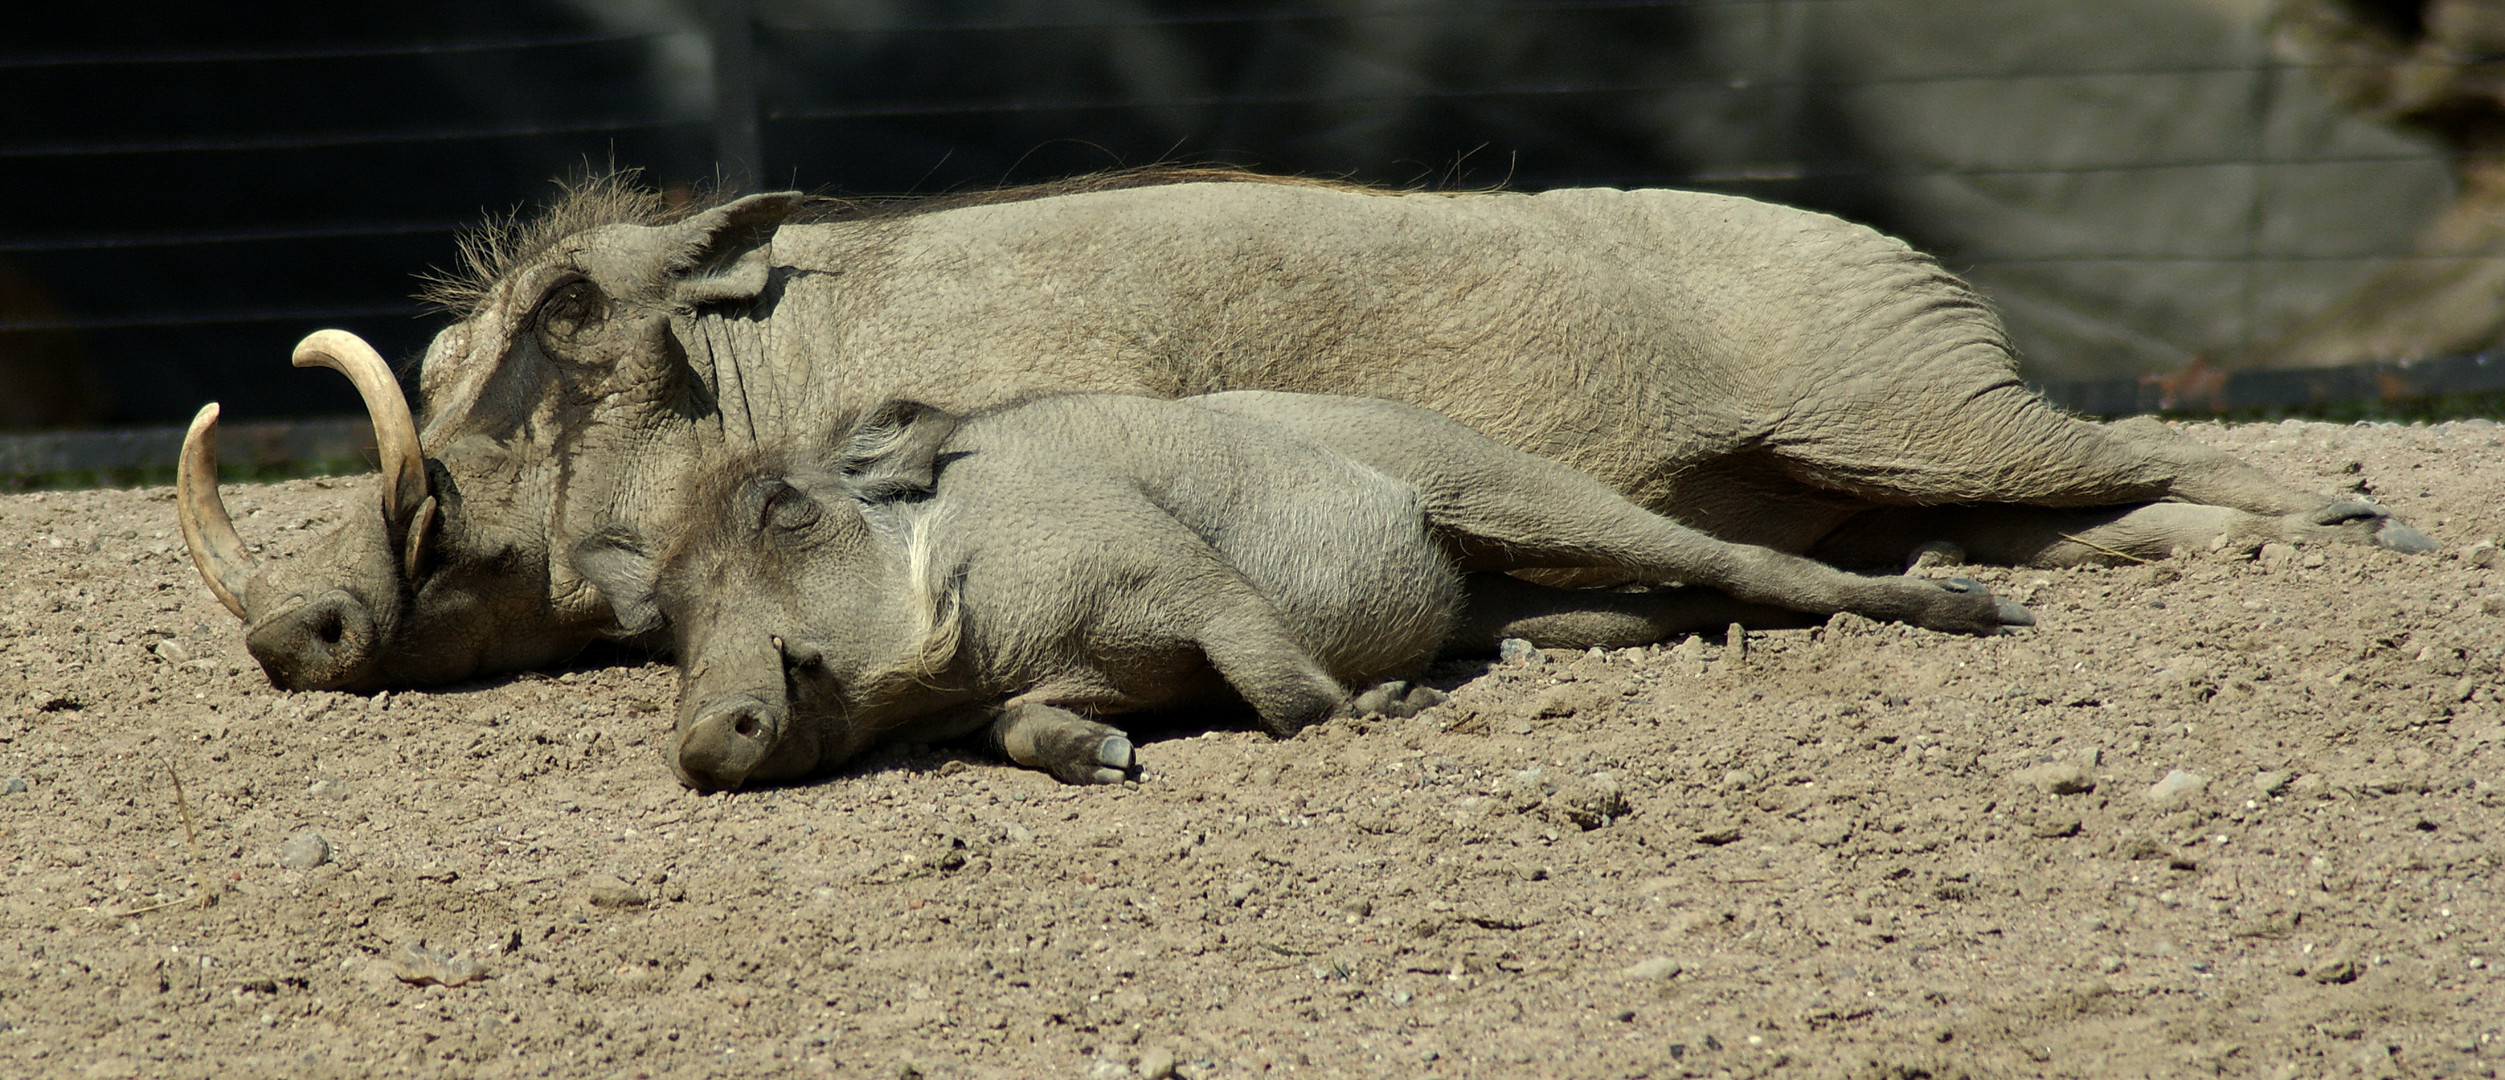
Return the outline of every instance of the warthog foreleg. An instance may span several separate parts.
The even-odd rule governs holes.
[[[1017,764],[1046,771],[1065,782],[1075,784],[1114,784],[1137,776],[1138,768],[1132,743],[1125,732],[1057,706],[1030,702],[1002,707],[989,730],[990,743],[998,752]]]
[[[1351,696],[1296,639],[1268,600],[1248,594],[1211,616],[1195,637],[1208,662],[1257,713],[1264,726],[1274,734],[1286,736],[1348,710]]]
[[[1635,591],[1549,587],[1503,573],[1479,573],[1465,579],[1466,604],[1443,648],[1447,656],[1482,656],[1496,653],[1503,638],[1522,638],[1543,649],[1634,648],[1689,633],[1721,630],[1734,622],[1755,630],[1816,625],[1819,617],[1795,610],[1743,601],[1717,589],[1667,585]]]

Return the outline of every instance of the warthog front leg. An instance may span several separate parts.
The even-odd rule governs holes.
[[[1491,656],[1505,638],[1519,638],[1545,649],[1634,648],[1688,633],[1720,631],[1734,622],[1755,630],[1815,625],[1821,618],[1793,609],[1745,602],[1716,589],[1670,585],[1638,591],[1552,587],[1529,582],[1506,573],[1471,574],[1465,581],[1466,604],[1444,646],[1446,656]]]
[[[1136,778],[1139,772],[1132,743],[1125,732],[1056,706],[1032,702],[1003,706],[988,731],[991,744],[1000,753],[1017,764],[1046,771],[1064,782],[1075,784],[1113,784]]]
[[[1283,737],[1350,710],[1350,695],[1294,637],[1269,602],[1248,592],[1207,621],[1197,635],[1197,643],[1210,664],[1254,710],[1268,731]]]

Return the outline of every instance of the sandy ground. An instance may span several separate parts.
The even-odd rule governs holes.
[[[270,689],[182,553],[166,488],[0,497],[0,1074],[35,1076],[1689,1076],[2492,1076],[2505,1055],[2505,708],[2505,561],[2477,543],[2505,531],[2503,428],[2474,421],[2414,428],[2285,424],[2187,430],[2309,486],[2366,489],[2448,545],[2438,556],[2286,547],[2084,571],[1964,570],[2034,606],[2039,627],[1986,640],[1839,619],[1825,627],[1446,672],[1454,700],[1414,720],[1336,723],[1284,742],[1233,729],[1147,737],[1145,783],[1083,791],[949,747],[896,753],[815,785],[704,798],[680,789],[657,756],[674,686],[667,668],[630,659],[425,693],[288,695]],[[366,479],[230,488],[243,533],[284,555],[368,500]]]

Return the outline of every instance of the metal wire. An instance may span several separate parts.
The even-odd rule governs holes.
[[[1999,83],[2125,79],[2267,78],[2303,66],[2264,62],[1885,74],[1845,78],[1730,72],[1641,81],[1554,82],[1496,87],[1419,85],[1395,91],[1327,92],[1294,91],[944,102],[785,104],[763,109],[764,119],[785,123],[1151,109],[1281,107],[1720,91],[1728,94],[1806,88],[1844,94],[1888,88],[1984,81]],[[1101,16],[940,19],[841,26],[769,18],[757,21],[759,29],[794,38],[1140,29],[1191,26],[1369,22],[1473,16],[1849,4],[1872,0],[1483,0],[1476,2],[1333,8],[1205,10]],[[1608,177],[1540,176],[1540,186],[1735,186],[1788,184],[1804,181],[2056,176],[2231,168],[2287,169],[2425,160],[2423,154],[2349,154],[2325,157],[2254,155],[2053,165],[1931,165],[1881,168],[1777,163],[1750,167]],[[433,143],[457,143],[698,128],[708,121],[614,116],[570,122],[0,145],[0,160],[264,152]],[[294,63],[475,54],[618,45],[686,37],[691,31],[607,32],[326,47],[0,57],[0,71],[160,65]],[[0,253],[23,254],[333,240],[453,233],[462,221],[400,221],[283,228],[0,238]],[[2276,253],[2251,249],[2224,255],[2116,252],[1953,252],[1946,261],[1961,267],[2115,263],[2247,265],[2346,261],[2383,263],[2479,260],[2490,256],[2406,252]],[[420,314],[414,304],[176,312],[0,322],[0,333],[348,319]]]
[[[600,33],[566,36],[507,39],[467,42],[416,43],[295,49],[248,49],[187,52],[0,57],[0,70],[58,67],[231,63],[258,63],[276,61],[380,58],[400,56],[423,56],[537,49],[650,40],[673,35],[648,33]]]

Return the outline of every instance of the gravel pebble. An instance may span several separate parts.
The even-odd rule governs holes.
[[[11,777],[5,781],[5,784],[0,784],[0,793],[11,794],[24,793],[30,789],[27,780],[22,777]]]
[[[2150,803],[2167,808],[2180,807],[2201,795],[2206,789],[2208,778],[2176,768],[2142,794]]]
[[[591,906],[614,909],[622,909],[644,907],[650,898],[641,890],[623,883],[595,884],[589,888],[587,898]]]
[[[1507,664],[1526,664],[1537,663],[1541,658],[1537,649],[1527,639],[1513,638],[1506,638],[1499,641],[1498,652],[1500,660]]]
[[[2265,796],[2276,796],[2282,794],[2287,788],[2292,778],[2289,773],[2282,771],[2265,771],[2255,775],[2252,780],[2253,787]]]
[[[1143,1051],[1137,1070],[1138,1076],[1143,1080],[1166,1080],[1175,1074],[1175,1055],[1169,1048],[1151,1046]]]
[[[1616,778],[1609,773],[1596,773],[1566,786],[1547,800],[1547,806],[1557,818],[1587,831],[1604,827],[1628,812],[1629,804]]]
[[[1628,979],[1653,981],[1663,980],[1676,977],[1684,971],[1682,965],[1668,957],[1655,957],[1638,962],[1623,969],[1621,974]]]
[[[278,850],[278,865],[288,869],[302,870],[317,867],[329,861],[333,850],[327,838],[318,832],[307,830],[295,834],[282,843]]]
[[[2483,569],[2492,569],[2498,566],[2500,562],[2505,562],[2505,553],[2494,542],[2482,541],[2471,546],[2463,552],[2463,559],[2473,566]]]
[[[2085,766],[2075,761],[2056,761],[2042,763],[2018,770],[2010,776],[2012,782],[2055,795],[2079,794],[2092,791],[2096,785],[2095,779]]]

